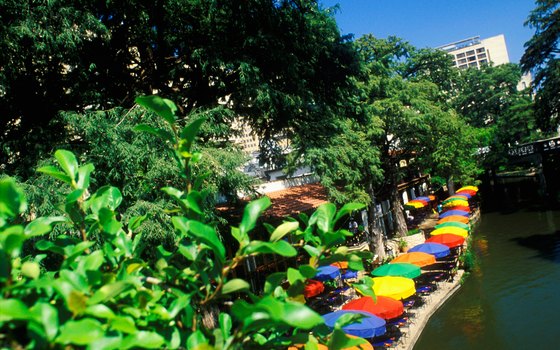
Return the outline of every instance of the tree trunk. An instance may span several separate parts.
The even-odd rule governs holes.
[[[372,184],[370,183],[368,187],[368,191],[371,199],[371,203],[368,208],[367,212],[368,218],[368,231],[370,235],[373,246],[372,250],[374,254],[378,256],[379,261],[383,261],[386,257],[385,245],[382,230],[377,226],[376,207],[375,194],[374,193]]]
[[[448,190],[448,194],[451,196],[455,194],[455,186],[454,182],[453,177],[449,177],[447,183]]]
[[[397,185],[395,182],[391,191],[391,206],[393,210],[395,221],[395,235],[398,237],[402,237],[406,236],[408,231],[405,217],[404,216],[404,209],[401,203],[398,193]]]

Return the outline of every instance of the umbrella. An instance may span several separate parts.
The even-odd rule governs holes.
[[[433,255],[421,252],[413,252],[409,253],[401,254],[389,263],[410,263],[420,267],[423,267],[435,263],[435,258]]]
[[[368,312],[353,310],[338,310],[322,316],[327,326],[333,329],[337,320],[342,316],[346,314],[361,314],[365,317],[355,323],[346,326],[341,329],[348,334],[364,338],[371,338],[385,334],[386,330],[386,323],[383,319]]]
[[[436,200],[436,196],[434,195],[429,195],[428,198],[432,201]]]
[[[350,301],[341,308],[344,310],[359,310],[369,312],[377,316],[387,320],[400,316],[404,311],[402,302],[389,297],[381,296],[376,296],[376,301],[372,297],[366,296]]]
[[[468,201],[459,199],[453,199],[451,200],[447,200],[442,203],[443,207],[462,206],[468,207],[469,205]]]
[[[470,227],[469,225],[465,223],[452,221],[447,221],[449,222],[442,222],[441,224],[437,224],[435,227],[436,229],[446,227],[457,227],[470,231]]]
[[[429,197],[425,196],[419,196],[421,197],[416,197],[415,200],[419,200],[427,202],[429,202],[432,200]]]
[[[429,233],[433,236],[444,234],[454,234],[462,237],[465,238],[468,236],[468,231],[464,229],[456,227],[443,227],[445,228],[440,228],[433,230],[433,231]]]
[[[381,266],[377,268],[372,271],[372,275],[379,277],[384,276],[397,276],[409,278],[413,278],[417,277],[421,275],[421,268],[413,264],[407,263],[392,263],[390,264],[386,264]]]
[[[457,210],[464,211],[470,213],[471,211],[469,206],[463,206],[455,205],[453,206],[449,206],[444,208],[444,212],[446,212],[452,210]]]
[[[471,197],[468,195],[456,194],[454,195],[449,197],[442,202],[445,203],[447,201],[456,199],[468,201]]]
[[[474,186],[466,186],[462,187],[455,192],[461,192],[466,190],[467,191],[474,191],[475,193],[478,192],[478,187]]]
[[[418,245],[417,245],[408,250],[410,251],[408,252],[422,252],[427,253],[432,255],[436,258],[441,258],[449,255],[450,253],[449,247],[445,245],[437,243],[423,243]]]
[[[410,207],[411,207],[416,209],[425,207],[427,204],[427,202],[419,200],[411,200],[404,205]]]
[[[314,278],[320,281],[324,281],[334,279],[338,277],[340,277],[340,271],[338,267],[327,265],[329,266],[322,266],[317,269],[317,272]]]
[[[462,237],[457,235],[451,234],[440,234],[442,235],[437,235],[430,238],[426,240],[426,242],[435,243],[440,243],[445,245],[449,247],[450,248],[455,248],[460,246],[464,244],[465,238]]]
[[[454,215],[450,215],[452,216],[447,216],[443,218],[440,218],[437,222],[437,224],[440,224],[446,222],[458,222],[465,223],[465,224],[469,223],[469,218],[464,216]]]
[[[345,347],[341,349],[343,350],[374,350],[374,347],[368,341],[357,346]],[[288,350],[300,350],[304,349],[305,345],[306,344],[297,344],[299,345],[294,345],[289,347]],[[322,344],[317,344],[317,349],[320,350],[329,350],[327,346]]]
[[[468,217],[469,215],[469,213],[464,211],[458,210],[449,210],[439,215],[440,218],[444,218],[448,216],[455,215]]]
[[[318,295],[324,291],[324,286],[322,282],[320,281],[309,279],[309,281],[308,279],[304,288],[304,297],[306,298],[310,298]]]
[[[392,276],[385,276],[383,277],[373,277],[374,284],[373,285],[373,290],[376,296],[384,296],[392,298],[398,300],[407,298],[413,295],[416,292],[414,280],[408,278]]]
[[[467,198],[468,199],[472,198],[476,193],[475,193],[471,191],[463,190],[465,191],[457,192],[454,194],[457,196],[462,196]]]
[[[338,261],[340,262],[336,262],[329,265],[334,266],[340,269],[347,269],[348,267],[348,262],[346,261]]]

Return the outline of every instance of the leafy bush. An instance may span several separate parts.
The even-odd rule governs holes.
[[[37,170],[60,181],[68,190],[62,208],[63,215],[36,218],[26,223],[22,218],[28,206],[25,195],[12,178],[2,178],[0,184],[0,347],[117,349],[144,348],[228,349],[283,348],[292,343],[306,343],[306,349],[315,349],[317,342],[327,343],[333,349],[356,345],[365,340],[347,338],[340,328],[360,317],[352,316],[341,318],[332,333],[318,314],[300,302],[306,279],[314,276],[318,266],[345,259],[353,270],[363,270],[362,260],[367,253],[351,253],[342,245],[351,233],[336,226],[345,216],[364,205],[351,203],[338,210],[332,203],[321,205],[310,218],[301,214],[300,221],[288,219],[278,226],[264,225],[270,235],[268,241],[251,239],[250,234],[256,230],[259,217],[272,204],[266,196],[248,204],[239,225],[230,227],[230,232],[237,245],[229,249],[235,253],[227,256],[225,247],[214,227],[208,224],[204,210],[204,177],[193,176],[192,168],[204,155],[194,151],[193,144],[203,119],[196,119],[180,130],[175,121],[175,104],[155,96],[139,97],[137,103],[158,115],[166,122],[166,128],[141,125],[136,129],[157,135],[168,145],[183,183],[182,188],[166,187],[161,189],[175,201],[176,207],[170,211],[170,222],[176,233],[171,243],[157,245],[155,261],[141,258],[147,243],[139,228],[150,221],[146,214],[122,218],[118,210],[123,198],[120,189],[110,186],[99,187],[93,194],[89,192],[90,176],[94,170],[93,164],[80,164],[73,153],[63,150],[55,151],[58,166],[48,165]],[[261,291],[251,291],[246,280],[235,277],[235,271],[249,256],[272,254],[287,257],[306,254],[308,258],[305,264],[269,275]],[[21,254],[25,243],[35,241],[35,249],[45,253],[32,256]],[[61,257],[58,264],[45,264],[48,251]],[[52,240],[41,239],[56,226],[62,233]],[[294,246],[285,239],[289,235],[298,243]],[[371,292],[371,281],[365,282]],[[287,280],[289,287],[283,288]]]

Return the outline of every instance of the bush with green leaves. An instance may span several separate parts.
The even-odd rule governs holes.
[[[236,244],[230,256],[215,229],[204,220],[204,177],[193,176],[192,168],[204,155],[193,151],[193,142],[204,119],[194,120],[179,131],[175,117],[176,106],[170,101],[154,95],[137,98],[137,103],[161,117],[167,123],[165,128],[141,124],[137,129],[157,135],[167,144],[183,180],[182,188],[166,187],[161,189],[175,200],[176,207],[170,211],[176,239],[171,246],[158,246],[155,262],[141,259],[145,243],[139,227],[150,219],[145,215],[122,219],[117,209],[123,200],[120,189],[104,185],[91,194],[89,188],[93,165],[79,163],[73,153],[63,150],[55,151],[56,166],[41,167],[37,170],[58,180],[69,190],[63,204],[63,216],[29,218],[25,195],[12,178],[0,179],[0,347],[5,348],[77,348],[100,349],[156,348],[217,349],[284,348],[291,344],[306,344],[305,349],[315,349],[320,341],[335,349],[361,344],[365,340],[346,337],[340,327],[357,320],[360,316],[349,315],[340,319],[333,331],[326,327],[321,316],[300,302],[306,280],[314,276],[317,267],[341,260],[347,261],[352,269],[363,270],[362,260],[368,253],[349,253],[343,242],[352,234],[338,227],[347,214],[362,208],[361,204],[350,203],[337,210],[334,204],[323,204],[310,216],[300,215],[299,219],[286,219],[280,226],[259,225],[259,217],[272,204],[266,196],[248,204],[238,225],[230,225],[230,232]],[[305,263],[268,276],[262,290],[251,292],[249,282],[235,276],[236,270],[249,256],[272,254],[288,258],[306,255]],[[24,256],[22,247],[30,242],[43,254]],[[266,229],[270,234],[267,241],[250,238],[257,229]],[[53,240],[41,239],[56,226],[64,232]],[[44,263],[53,253],[61,258],[55,268]],[[371,295],[371,278],[356,287]],[[297,244],[289,244],[288,237]]]

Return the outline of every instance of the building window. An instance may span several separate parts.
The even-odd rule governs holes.
[[[464,69],[468,67],[466,64],[464,65],[460,65],[459,67],[460,69]]]
[[[459,55],[458,53],[456,57],[458,58],[462,58],[465,57],[465,53],[460,53]]]
[[[477,67],[477,62],[471,62],[470,64],[469,62],[469,67]]]
[[[489,62],[485,59],[483,59],[479,61],[479,64],[483,65],[481,64],[486,64]]]
[[[467,60],[465,59],[461,59],[457,62],[460,64],[463,64],[467,62]]]
[[[480,53],[485,52],[485,48],[479,48],[475,51],[478,53]]]
[[[476,56],[470,56],[472,57],[468,57],[468,61],[471,62],[476,60]]]
[[[475,54],[475,51],[473,50],[469,50],[471,51],[466,52],[467,56],[470,56]]]
[[[486,58],[486,53],[481,53],[483,54],[478,54],[478,59],[481,59]]]

